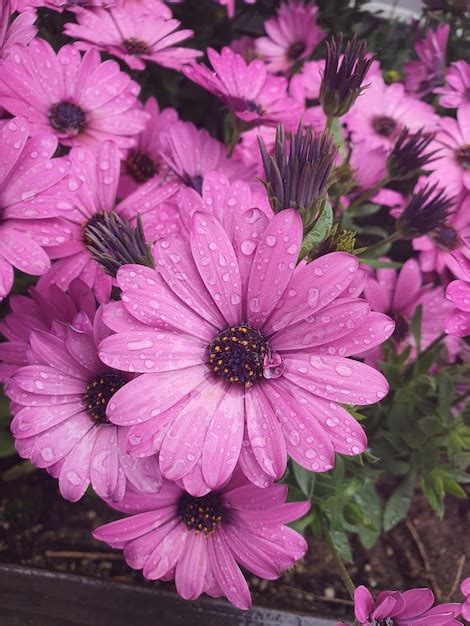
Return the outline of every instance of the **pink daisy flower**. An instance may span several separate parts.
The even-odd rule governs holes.
[[[143,108],[149,117],[146,127],[136,138],[136,145],[128,151],[122,168],[118,196],[125,197],[135,191],[143,184],[152,179],[159,174],[163,174],[168,170],[161,156],[162,148],[162,134],[170,127],[178,121],[178,114],[173,108],[168,108],[161,111],[155,98],[149,98]]]
[[[158,1],[155,5],[155,9],[151,9],[149,4],[142,7],[138,2],[107,10],[97,9],[91,11],[84,9],[77,14],[77,24],[67,23],[64,28],[65,33],[77,40],[77,46],[84,50],[94,46],[121,59],[132,69],[144,70],[146,61],[151,61],[165,67],[179,70],[184,63],[188,63],[202,55],[200,51],[188,48],[174,46],[194,35],[190,29],[177,30],[181,23],[175,19],[168,19],[168,8]]]
[[[446,290],[446,298],[456,307],[447,317],[445,323],[445,329],[448,334],[460,337],[465,337],[470,335],[470,259],[466,258],[462,255],[458,255],[457,259],[459,263],[464,280],[451,281]]]
[[[361,626],[374,626],[378,624],[393,624],[393,626],[412,626],[420,624],[427,626],[462,626],[460,622],[453,618],[460,616],[460,605],[456,603],[448,603],[433,607],[434,595],[430,589],[422,588],[408,590],[402,593],[397,591],[385,591],[380,593],[375,601],[365,586],[358,586],[355,591],[355,617]]]
[[[24,11],[31,7],[36,8],[42,7],[61,12],[65,10],[74,12],[78,12],[84,8],[108,8],[118,5],[120,0],[18,0],[17,5],[17,11]]]
[[[16,44],[27,46],[37,33],[37,29],[33,26],[36,20],[36,15],[34,11],[29,11],[21,15],[17,16],[14,20],[10,22],[11,11],[11,5],[9,0],[0,0],[0,59],[5,59],[11,53],[12,47]]]
[[[369,304],[356,297],[364,285],[356,285],[358,265],[356,257],[336,252],[295,268],[302,239],[302,223],[297,211],[290,209],[276,214],[271,221],[259,211],[248,210],[235,221],[232,233],[227,233],[217,219],[205,213],[194,214],[189,246],[185,239],[160,239],[155,246],[156,271],[136,265],[122,267],[116,275],[130,324],[121,318],[110,325],[121,330],[101,343],[100,356],[110,367],[144,374],[121,389],[108,407],[109,420],[117,424],[132,426],[127,443],[133,454],[152,454],[158,451],[161,471],[168,480],[182,480],[186,489],[197,496],[217,488],[230,476],[239,458],[242,471],[253,482],[263,487],[284,474],[288,452],[296,462],[313,471],[325,471],[333,467],[335,451],[349,455],[360,454],[367,444],[363,430],[339,403],[372,404],[387,395],[388,383],[378,371],[348,357],[364,349],[365,343],[379,344],[392,334],[393,324],[387,316],[369,313]]]
[[[470,621],[470,577],[467,577],[462,583],[460,587],[462,594],[466,597],[461,607],[461,613],[463,618]]]
[[[183,73],[189,78],[219,98],[240,119],[253,125],[263,124],[272,125],[282,122],[290,128],[297,125],[301,114],[301,106],[287,95],[287,82],[285,78],[272,76],[268,73],[266,64],[258,58],[248,64],[243,58],[228,47],[224,47],[220,54],[210,47],[207,52],[213,71],[203,64],[188,65],[182,68]]]
[[[161,157],[173,173],[180,179],[181,183],[200,192],[202,187],[203,176],[212,171],[217,170],[224,174],[231,182],[238,179],[247,180],[253,177],[255,165],[247,165],[236,159],[227,157],[227,148],[216,139],[211,136],[207,130],[197,128],[189,122],[178,121],[170,126],[160,137]]]
[[[117,501],[123,498],[127,482],[138,490],[151,493],[157,491],[161,484],[161,477],[155,456],[139,460],[128,456],[123,449],[127,431],[109,423],[106,417],[106,406],[115,392],[127,382],[128,377],[105,366],[98,358],[96,346],[110,331],[103,325],[100,308],[92,318],[83,311],[77,314],[71,325],[55,324],[55,334],[34,330],[29,337],[30,358],[34,365],[28,365],[16,371],[7,385],[6,392],[13,402],[14,417],[11,426],[19,456],[29,459],[36,467],[45,468],[58,480],[61,496],[75,502],[82,497],[90,483],[100,497]]]
[[[318,100],[320,95],[320,88],[325,65],[325,59],[310,61],[304,64],[300,72],[295,74],[290,81],[289,92],[292,97],[303,106],[306,100]]]
[[[406,127],[415,132],[425,127],[428,132],[434,130],[438,119],[434,111],[433,107],[406,94],[402,84],[396,83],[388,86],[376,81],[362,96],[358,98],[352,108],[343,118],[354,142],[366,141],[373,147],[382,147],[389,149],[393,146],[401,130]]]
[[[452,63],[446,74],[446,86],[435,89],[434,92],[440,94],[439,102],[441,106],[449,108],[457,108],[463,105],[470,103],[470,64],[462,60]]]
[[[124,499],[116,508],[131,515],[94,530],[94,537],[124,551],[125,560],[133,569],[143,569],[144,577],[150,579],[175,580],[177,592],[184,598],[190,600],[198,598],[202,592],[215,597],[224,596],[240,609],[248,609],[251,605],[250,590],[238,565],[262,578],[272,580],[304,556],[308,547],[304,537],[285,525],[305,515],[309,509],[309,502],[296,502],[286,503],[287,489],[286,485],[273,485],[264,490],[253,486],[239,473],[218,490],[201,497],[195,497],[174,483],[164,481],[160,493],[144,495],[128,490]]]
[[[440,117],[434,143],[431,148],[440,150],[435,159],[428,168],[435,173],[436,178],[446,181],[446,189],[450,195],[458,196],[463,191],[470,192],[470,104],[465,104],[457,109],[457,119],[446,117]]]
[[[411,358],[415,358],[415,341],[410,328],[411,322],[418,306],[422,305],[421,338],[421,349],[425,349],[429,345],[443,332],[445,319],[452,307],[449,301],[445,299],[442,287],[431,288],[423,286],[423,282],[419,265],[415,259],[409,259],[403,265],[399,272],[392,269],[380,269],[368,277],[364,290],[365,298],[372,304],[372,310],[387,314],[395,321],[395,329],[392,336],[397,352],[402,352],[406,346],[412,346]],[[374,364],[382,358],[382,348],[378,346],[364,354],[368,363]]]
[[[70,323],[79,312],[83,311],[92,319],[96,308],[94,296],[88,287],[81,280],[76,280],[71,283],[68,292],[64,292],[54,285],[43,292],[35,287],[30,288],[29,296],[19,295],[10,295],[9,302],[11,312],[0,321],[0,331],[6,340],[0,344],[0,382],[4,383],[21,367],[30,363],[28,351],[29,338],[32,331],[54,332],[55,322]]]
[[[110,138],[122,148],[131,147],[135,142],[134,136],[142,131],[148,118],[148,114],[135,107],[140,87],[121,71],[115,61],[101,62],[98,50],[89,50],[82,59],[77,49],[70,45],[63,46],[57,54],[47,42],[37,38],[27,47],[15,46],[9,58],[1,63],[0,80],[0,105],[14,115],[22,115],[29,120],[32,134],[46,130],[55,133],[61,143],[68,146],[81,145],[96,145]]]
[[[443,277],[448,270],[458,278],[465,279],[465,275],[462,271],[462,265],[457,258],[460,254],[466,259],[470,259],[470,194],[467,194],[458,204],[456,209],[445,225],[431,236],[418,237],[412,241],[413,248],[420,252],[419,262],[423,272],[436,272]]]
[[[13,283],[13,266],[26,273],[38,276],[46,273],[50,266],[49,257],[35,237],[48,230],[50,225],[47,220],[36,219],[36,210],[45,205],[60,203],[60,196],[57,185],[67,176],[69,169],[69,163],[63,159],[52,159],[58,143],[52,134],[41,133],[28,140],[30,129],[27,122],[22,118],[16,118],[0,123],[0,273],[0,302],[9,292]]]
[[[42,210],[48,216],[62,236],[63,243],[47,249],[51,258],[58,259],[47,274],[38,283],[43,290],[56,283],[64,291],[75,278],[81,278],[94,292],[100,302],[108,302],[113,280],[92,257],[87,247],[89,243],[86,230],[87,226],[96,226],[103,222],[105,214],[115,212],[124,218],[131,220],[141,213],[144,225],[154,221],[153,230],[161,228],[163,233],[175,231],[179,217],[176,207],[171,215],[166,207],[160,210],[160,205],[173,195],[179,187],[176,183],[164,182],[159,176],[155,177],[145,185],[118,204],[116,199],[120,170],[120,154],[115,142],[107,141],[100,146],[97,151],[91,151],[85,148],[73,148],[70,153],[74,173],[82,184],[74,186],[69,201],[53,210],[48,207]]]
[[[422,96],[426,95],[433,91],[435,87],[442,83],[443,78],[446,66],[446,52],[447,44],[450,28],[450,24],[439,24],[435,31],[429,29],[426,33],[425,37],[415,43],[415,48],[419,61],[410,61],[405,64],[405,87],[407,91]]]
[[[275,16],[265,22],[265,30],[268,36],[257,39],[255,44],[258,55],[266,62],[268,70],[274,73],[281,72],[287,72],[295,64],[309,57],[317,46],[325,38],[325,33],[317,24],[318,7],[311,3],[304,4],[304,0],[288,0],[279,7]]]

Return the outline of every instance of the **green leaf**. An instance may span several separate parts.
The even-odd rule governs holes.
[[[8,431],[1,429],[0,432],[0,458],[8,457],[15,453],[14,442],[12,435]]]
[[[330,533],[331,537],[336,549],[343,560],[347,562],[352,562],[353,558],[351,549],[346,533],[343,531],[330,529]]]
[[[416,343],[416,350],[418,356],[421,351],[421,336],[422,314],[422,305],[420,304],[416,309],[411,322],[410,328]]]
[[[294,475],[299,486],[305,496],[309,499],[311,499],[315,483],[315,474],[307,470],[292,460],[291,462]]]
[[[384,529],[386,533],[404,518],[407,514],[411,503],[411,499],[413,494],[416,477],[416,469],[412,469],[409,474],[396,489],[386,504],[384,515]]]
[[[376,214],[380,210],[381,206],[377,204],[371,203],[365,203],[355,209],[349,210],[348,208],[347,212],[350,217],[361,217],[370,216]]]
[[[397,262],[383,261],[376,259],[360,257],[360,261],[361,263],[369,266],[376,269],[398,269],[402,267],[402,263]]]
[[[330,203],[327,200],[324,204],[320,214],[311,230],[304,237],[300,251],[299,260],[303,259],[306,256],[313,250],[328,236],[333,224],[333,211]]]

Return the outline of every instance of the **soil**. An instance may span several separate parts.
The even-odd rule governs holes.
[[[169,583],[145,582],[140,573],[127,567],[120,553],[93,539],[91,529],[121,516],[91,494],[74,504],[64,501],[58,493],[56,482],[44,472],[36,472],[0,484],[0,562],[51,570],[146,586],[156,586],[173,589]],[[407,520],[382,537],[372,549],[367,551],[356,541],[353,546],[354,564],[347,566],[355,584],[363,584],[372,589],[405,589],[413,587],[431,587],[439,601],[463,601],[457,584],[466,576],[470,576],[470,550],[470,510],[466,501],[448,498],[445,520],[439,520],[421,495],[417,495]],[[323,544],[312,538],[310,549],[305,559],[273,583],[248,576],[255,604],[275,608],[346,619],[351,616],[352,604],[335,571],[331,557]]]

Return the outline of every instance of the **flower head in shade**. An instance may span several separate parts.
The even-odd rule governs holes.
[[[182,71],[189,78],[222,100],[231,112],[243,121],[253,125],[263,124],[274,125],[280,122],[292,127],[297,125],[301,114],[301,106],[287,95],[287,82],[285,78],[272,76],[268,71],[265,63],[257,58],[249,64],[243,58],[228,47],[224,47],[220,54],[210,47],[207,52],[213,71],[203,64],[197,64],[185,66]]]
[[[461,607],[461,613],[463,618],[470,621],[470,577],[466,578],[461,584],[460,589],[462,593],[465,597],[465,599]]]
[[[14,20],[10,22],[10,17],[12,12],[10,0],[0,0],[0,60],[6,58],[10,53],[12,48],[15,44],[19,44],[25,46],[29,44],[31,40],[35,37],[37,30],[34,26],[36,19],[36,15],[34,11],[29,11],[18,16]]]
[[[343,48],[342,35],[338,41],[334,40],[327,42],[327,51],[324,70],[320,90],[320,102],[326,115],[330,117],[340,117],[347,113],[351,107],[364,90],[364,80],[374,59],[367,56],[367,47],[366,42],[355,37]]]
[[[430,168],[435,174],[436,178],[443,180],[449,193],[456,196],[463,192],[470,193],[470,126],[468,122],[470,115],[470,103],[462,106],[457,110],[457,119],[449,117],[441,117],[433,146],[440,151]]]
[[[446,225],[450,214],[451,207],[455,204],[455,200],[447,196],[445,190],[439,186],[438,182],[423,185],[413,194],[397,221],[396,226],[402,237],[411,239],[428,234],[434,231],[437,233]]]
[[[470,103],[470,64],[465,61],[461,60],[451,64],[447,72],[445,85],[434,90],[435,93],[440,94],[439,102],[441,106],[448,108],[457,108],[463,105]]]
[[[446,293],[446,297],[455,307],[446,318],[445,325],[445,329],[448,334],[459,337],[465,337],[470,335],[470,258],[466,258],[460,253],[455,257],[460,266],[463,279],[453,281],[447,286]],[[468,590],[470,594],[470,587]]]
[[[160,154],[161,158],[168,168],[177,176],[181,183],[195,190],[200,194],[203,178],[206,174],[217,169],[231,180],[252,178],[255,169],[254,165],[246,165],[242,162],[233,158],[228,158],[226,147],[220,142],[209,134],[206,129],[199,129],[189,122],[177,121],[160,134]]]
[[[262,487],[284,474],[288,452],[296,462],[312,471],[324,471],[333,467],[335,451],[351,455],[361,453],[366,443],[363,430],[339,403],[372,404],[386,395],[389,386],[380,373],[349,357],[369,344],[382,343],[394,329],[389,317],[369,313],[369,303],[356,297],[363,289],[363,277],[355,257],[339,252],[296,267],[303,231],[300,216],[292,209],[277,213],[271,221],[257,209],[250,209],[237,218],[227,232],[216,218],[203,212],[194,214],[189,245],[186,238],[161,238],[154,249],[157,271],[135,265],[121,267],[116,278],[122,291],[122,305],[113,318],[114,306],[106,317],[106,323],[117,333],[101,342],[100,356],[110,367],[143,374],[120,390],[107,409],[111,422],[132,426],[127,443],[132,454],[152,454],[159,451],[160,468],[168,480],[182,480],[186,489],[197,496],[219,487],[230,476],[238,460],[247,478]]]
[[[279,7],[276,16],[266,21],[264,26],[267,36],[256,39],[256,50],[258,54],[266,63],[269,70],[274,73],[287,71],[298,62],[309,57],[318,44],[323,40],[325,34],[317,23],[318,7],[309,2],[305,4],[303,0],[288,0]]]
[[[423,169],[437,158],[438,149],[432,150],[428,149],[435,136],[431,133],[426,133],[421,130],[414,133],[410,132],[407,128],[403,128],[399,135],[395,144],[387,159],[387,170],[390,178],[394,180],[402,180],[416,177],[427,172]]]
[[[358,586],[355,591],[354,599],[355,618],[361,626],[404,626],[422,624],[426,626],[457,626],[462,624],[456,619],[460,614],[460,605],[456,603],[450,603],[434,606],[434,596],[431,590],[424,588],[412,589],[404,592],[392,591],[381,592],[374,601],[369,591],[363,586]]]
[[[101,308],[96,311],[80,311],[69,325],[55,323],[54,333],[35,330],[30,334],[29,345],[32,365],[25,366],[15,372],[5,388],[13,403],[14,416],[11,427],[18,453],[38,467],[45,468],[58,479],[61,496],[74,502],[82,497],[90,483],[100,497],[118,501],[123,498],[127,482],[143,492],[155,492],[160,488],[161,478],[156,459],[151,457],[140,460],[129,457],[124,451],[123,446],[127,431],[109,423],[106,417],[106,407],[113,394],[126,383],[129,377],[107,367],[98,358],[96,346],[109,332],[102,321]]]
[[[396,83],[388,86],[376,80],[363,96],[358,99],[345,117],[346,124],[352,135],[353,142],[367,141],[373,147],[383,147],[390,150],[396,142],[401,130],[406,127],[412,132],[416,132],[424,128],[425,132],[432,132],[435,128],[437,117],[432,106],[406,94],[402,84]]]
[[[69,173],[69,163],[62,158],[56,159],[52,158],[57,146],[56,138],[49,133],[40,133],[29,140],[30,127],[24,118],[16,118],[0,122],[0,302],[9,292],[13,283],[13,267],[29,274],[37,276],[45,274],[50,266],[49,258],[44,248],[45,241],[53,241],[55,235],[48,219],[37,219],[36,211],[44,206],[57,206],[61,200],[59,185]]]
[[[438,86],[442,83],[446,65],[446,51],[448,38],[450,30],[450,25],[445,23],[437,26],[436,30],[429,29],[426,33],[425,37],[417,41],[415,48],[419,61],[410,61],[405,64],[405,86],[407,91],[422,97],[432,92]]]
[[[219,489],[201,497],[195,497],[176,484],[165,480],[158,494],[138,494],[131,489],[116,508],[131,515],[94,530],[94,537],[124,551],[125,560],[133,569],[142,569],[144,578],[169,580],[174,579],[178,593],[185,599],[196,599],[203,592],[215,597],[224,596],[240,609],[247,609],[252,605],[248,585],[238,565],[264,579],[276,579],[282,572],[304,556],[307,550],[307,543],[301,535],[285,525],[307,514],[309,502],[285,502],[288,488],[284,485],[273,485],[264,490],[254,486],[239,472]]]
[[[453,307],[445,297],[442,287],[424,287],[419,264],[415,259],[409,259],[403,265],[399,272],[392,269],[380,269],[368,277],[364,290],[365,297],[372,304],[372,310],[387,314],[395,321],[395,328],[392,337],[397,352],[401,352],[409,344],[412,348],[412,359],[414,356],[415,340],[411,331],[411,322],[418,306],[422,306],[421,335],[421,348],[425,349],[443,332],[445,317]],[[380,346],[366,353],[366,362],[375,363],[381,359],[382,352]]]
[[[330,135],[327,131],[318,136],[314,134],[312,128],[308,127],[304,133],[303,122],[300,122],[296,133],[290,133],[288,142],[282,125],[278,126],[273,154],[269,155],[263,139],[259,138],[259,143],[265,172],[267,189],[273,211],[278,212],[287,208],[294,208],[300,211],[305,225],[316,213],[323,203],[328,186],[328,179],[337,154],[337,149]]]
[[[108,10],[98,9],[93,11],[84,9],[77,13],[77,23],[67,23],[64,28],[65,33],[77,40],[77,45],[84,50],[94,46],[121,59],[132,69],[143,70],[147,60],[168,68],[179,69],[184,63],[188,63],[201,56],[201,52],[194,49],[174,46],[194,35],[192,30],[177,30],[180,25],[179,21],[171,18],[171,11],[161,2],[155,2],[153,9],[148,3],[143,6],[138,2],[131,2],[122,7],[112,8]]]
[[[63,46],[57,54],[47,42],[36,38],[28,47],[14,46],[14,54],[1,64],[0,77],[0,105],[14,115],[23,115],[29,120],[32,134],[46,130],[55,133],[61,143],[68,146],[81,145],[95,145],[110,138],[122,148],[133,146],[135,137],[145,126],[148,114],[136,107],[139,86],[120,70],[118,64],[113,61],[101,62],[98,50],[89,50],[82,59],[77,49],[70,45]]]
[[[213,0],[216,2],[220,5],[226,7],[228,17],[233,18],[235,14],[236,0]],[[256,3],[256,0],[244,0],[245,4],[249,4],[252,5]]]
[[[135,146],[129,150],[122,168],[119,189],[119,197],[125,197],[159,174],[164,174],[167,168],[161,155],[162,145],[162,137],[165,131],[179,120],[177,112],[171,108],[161,110],[155,98],[150,97],[144,105],[144,110],[149,116],[145,129],[137,136]]]
[[[178,215],[176,207],[169,215],[169,207],[159,207],[178,190],[178,186],[156,177],[118,204],[116,199],[120,167],[120,152],[115,143],[107,140],[95,152],[84,148],[73,148],[70,154],[73,170],[81,183],[80,187],[74,188],[67,202],[55,209],[48,207],[42,209],[54,228],[62,235],[62,243],[48,250],[51,257],[57,259],[52,268],[40,281],[41,289],[57,283],[64,291],[73,279],[79,277],[93,289],[100,303],[109,299],[113,279],[104,270],[105,266],[107,270],[119,260],[132,258],[131,251],[122,250],[126,236],[125,231],[121,240],[105,226],[113,221],[111,214],[116,213],[123,219],[133,221],[140,213],[145,231],[147,222],[153,222],[152,233],[161,229],[164,233],[177,227]],[[89,246],[105,253],[106,261],[102,266],[96,262]],[[135,244],[135,231],[126,223],[127,235]],[[145,258],[144,242],[139,241],[138,248]],[[110,233],[109,242],[103,239],[105,233]],[[96,232],[100,232],[98,249]]]
[[[10,295],[9,302],[11,312],[0,321],[0,332],[5,339],[0,345],[0,382],[5,383],[20,367],[30,364],[28,350],[29,338],[32,331],[51,332],[56,322],[71,323],[79,311],[84,311],[92,317],[96,308],[94,296],[88,287],[81,280],[76,280],[71,283],[68,292],[64,292],[55,285],[44,291],[31,286],[28,296],[20,295]]]

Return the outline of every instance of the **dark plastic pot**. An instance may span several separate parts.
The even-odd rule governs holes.
[[[206,598],[192,602],[186,602],[171,592],[142,588],[72,575],[21,567],[14,565],[0,565],[0,626],[223,626],[334,626],[335,622],[330,620],[256,607],[249,611],[242,612],[223,601]]]

